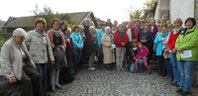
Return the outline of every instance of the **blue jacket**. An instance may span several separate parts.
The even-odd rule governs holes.
[[[169,35],[169,32],[167,32],[164,36],[160,33],[156,38],[154,41],[154,42],[157,46],[156,51],[156,56],[162,56],[163,54],[162,55],[163,51],[163,42],[160,42],[157,40],[164,39]]]
[[[105,31],[104,33],[104,30],[100,29],[97,33],[97,38],[98,46],[101,46],[102,44],[102,39],[101,41],[103,34],[104,36]]]
[[[74,47],[76,49],[80,49],[78,48],[83,47],[83,41],[81,36],[79,32],[76,32],[72,33],[70,37],[72,38]]]

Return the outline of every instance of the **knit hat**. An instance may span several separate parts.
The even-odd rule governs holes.
[[[138,45],[142,45],[142,42],[138,42]]]
[[[13,31],[13,36],[24,36],[25,38],[26,34],[26,31],[25,30],[21,28],[18,28]]]

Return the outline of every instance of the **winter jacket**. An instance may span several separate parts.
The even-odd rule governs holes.
[[[140,30],[138,26],[136,26],[131,30],[132,34],[132,39],[136,39],[138,42],[139,38]]]
[[[123,30],[127,33],[129,40],[130,43],[132,40],[132,34],[131,29],[133,28],[128,28],[130,27],[124,29],[126,30]]]
[[[163,36],[161,32],[155,39],[154,42],[157,46],[156,51],[156,56],[162,56],[163,50],[163,42],[160,42],[157,40],[164,39],[169,35],[169,32],[168,32],[164,35]]]
[[[123,44],[121,43],[125,43],[125,45],[129,42],[129,38],[128,37],[127,32],[124,32],[123,38],[117,30],[114,34],[114,42],[117,48],[118,47],[126,47],[121,45]]]
[[[85,42],[84,46],[85,44],[85,49],[88,57],[92,55],[92,53],[95,53],[97,48],[97,39],[94,33],[93,36],[90,32],[87,36],[86,40],[85,38]]]
[[[97,38],[98,46],[101,46],[102,44],[102,37],[104,34],[105,33],[104,30],[100,29],[97,33]]]
[[[89,31],[89,27],[91,26],[84,25],[84,33],[85,37],[89,34],[87,33],[91,33]],[[82,38],[83,38],[83,37],[82,36]]]
[[[163,52],[163,55],[165,59],[170,58],[169,47],[168,46],[168,42],[170,35],[169,33],[168,37],[167,35],[164,42],[163,40],[163,49],[165,49],[169,51],[167,52]],[[171,31],[171,33],[172,33],[172,32]]]
[[[29,50],[32,60],[33,58],[34,63],[39,63],[44,64],[48,62],[48,56],[50,60],[53,61],[54,61],[54,58],[52,50],[49,39],[46,33],[44,32],[42,32],[42,34],[37,31],[39,30],[33,30],[29,32],[28,32],[26,37],[24,41],[26,44],[27,45],[29,46]]]
[[[113,52],[111,47],[113,43],[113,36],[114,35],[105,33],[102,37],[102,45],[104,57],[104,64],[109,64],[115,62],[115,57],[114,50]]]
[[[192,54],[192,57],[186,58],[181,58],[181,53],[179,52],[177,52],[177,59],[178,61],[182,60],[187,61],[198,61],[198,29],[194,26],[191,30],[190,29],[188,33],[187,30],[188,29],[184,29],[179,36],[176,41],[175,47],[176,49],[180,48],[180,49],[185,51],[186,50],[191,50]]]
[[[54,35],[56,31],[54,29],[50,29],[47,33],[48,37],[49,37],[50,43],[52,48],[55,48],[54,39]],[[60,34],[62,41],[62,47],[63,45],[66,49],[66,45],[64,35],[61,31]]]
[[[143,58],[148,56],[149,52],[148,48],[147,48],[145,45],[143,49],[141,48],[138,49],[138,52],[136,56],[134,56],[138,59],[143,59]]]
[[[70,37],[72,38],[73,44],[75,49],[79,49],[79,48],[84,46],[82,38],[79,32],[75,32],[73,33],[72,33]]]
[[[149,26],[151,27],[149,28],[153,34],[154,37],[157,33],[158,31],[157,25],[154,25],[154,28],[153,26]]]
[[[172,50],[175,48],[175,44],[177,39],[181,33],[182,32],[180,32],[176,34],[175,35],[172,31],[170,34],[170,36],[168,42],[169,49]]]
[[[25,44],[26,43],[22,43],[22,45],[20,46],[17,44],[15,40],[12,37],[2,46],[1,51],[1,59],[0,57],[1,61],[0,74],[2,76],[8,77],[6,78],[8,79],[12,77],[16,77],[17,80],[21,80],[22,76],[23,68],[24,65],[23,64],[31,66],[32,68],[36,68],[36,67],[32,59],[31,58],[30,53],[29,53]],[[21,50],[23,50],[27,57],[27,61],[26,59],[24,63],[22,60],[22,57]]]
[[[153,45],[153,40],[154,36],[152,32],[150,31],[146,32],[146,34],[144,31],[140,32],[139,39],[140,42],[143,38],[145,38],[147,42],[143,43],[142,41],[143,45],[145,45],[147,47],[152,47]]]

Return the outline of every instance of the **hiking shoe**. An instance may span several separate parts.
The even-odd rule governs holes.
[[[183,89],[178,88],[180,89],[176,90],[177,93],[179,93],[183,92]]]
[[[182,91],[180,94],[181,96],[185,96],[191,93],[189,92]]]

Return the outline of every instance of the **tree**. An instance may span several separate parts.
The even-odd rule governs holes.
[[[148,0],[144,3],[145,7],[143,9],[143,14],[142,19],[145,20],[146,20],[148,14],[146,13],[150,10],[153,10],[154,7],[156,2],[158,1],[156,0]],[[153,15],[154,15],[154,14],[153,13]],[[153,16],[152,15],[152,17],[153,17]]]
[[[134,20],[141,19],[142,10],[141,12],[141,10],[137,10],[134,12],[130,12],[130,20]]]
[[[144,6],[143,10],[139,10],[133,11],[135,12],[130,11],[129,16],[131,20],[135,20],[140,19],[145,20],[147,17],[147,13],[148,11],[153,9],[155,4],[157,1],[158,0],[147,0],[144,4]]]
[[[5,21],[0,20],[0,26],[3,26],[5,23]]]
[[[45,6],[42,11],[40,10],[39,9],[37,4],[36,3],[35,8],[33,11],[34,16],[36,16],[40,17],[45,18],[47,22],[47,26],[46,30],[50,29],[52,20],[55,18],[57,18],[61,20],[64,20],[71,24],[72,23],[71,18],[72,17],[68,14],[59,14],[57,11],[55,15],[51,8],[45,5]]]

